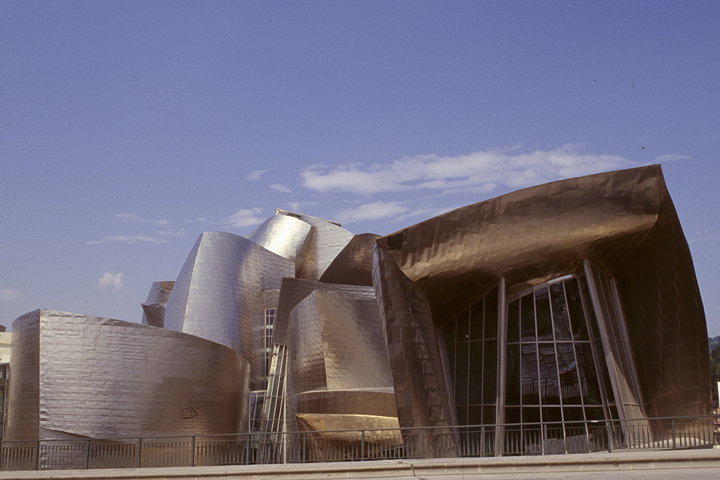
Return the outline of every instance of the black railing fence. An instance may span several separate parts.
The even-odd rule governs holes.
[[[407,429],[330,431],[319,432],[247,433],[227,435],[201,435],[112,439],[3,441],[0,450],[0,469],[6,470],[69,469],[260,464],[465,457],[479,457],[584,453],[630,449],[677,449],[711,447],[720,443],[718,416],[657,418],[638,421],[611,421],[492,425],[478,426],[413,428]]]

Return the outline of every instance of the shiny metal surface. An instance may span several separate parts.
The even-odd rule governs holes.
[[[293,277],[295,269],[294,263],[269,251],[242,237],[224,232],[205,232],[198,239],[179,274],[166,308],[165,328],[190,334],[225,345],[241,353],[251,364],[251,390],[265,389],[263,344],[264,328],[265,290],[278,290],[282,277]]]
[[[303,221],[312,226],[312,233],[307,246],[307,250],[302,268],[296,276],[305,280],[317,281],[345,246],[353,239],[354,235],[343,228],[337,223],[319,218],[277,209],[276,215],[287,215]]]
[[[165,308],[174,285],[175,281],[159,281],[152,284],[151,289],[145,302],[141,304],[143,311],[142,324],[164,328],[164,322]]]
[[[583,260],[588,260],[614,277],[627,323],[630,347],[637,368],[647,416],[707,414],[710,410],[709,364],[706,343],[707,332],[704,313],[690,253],[659,165],[654,165],[559,181],[522,190],[455,210],[412,226],[377,240],[402,271],[427,296],[434,324],[438,326],[455,317],[501,279],[505,280],[508,297],[552,278],[581,270]]]
[[[308,223],[292,216],[278,213],[268,219],[250,234],[247,239],[282,257],[289,259],[296,263],[296,273],[301,271],[305,261],[306,253],[309,249],[312,226]]]
[[[382,324],[393,378],[399,423],[401,427],[447,426],[453,425],[448,392],[437,339],[429,304],[424,293],[406,277],[383,248],[376,244],[373,256],[373,279],[376,295],[381,312]]]
[[[335,414],[330,411],[320,412],[320,405],[336,405],[339,399],[356,397],[372,400],[359,409],[358,401],[348,402],[342,411],[337,413],[357,414],[368,417],[368,428],[375,423],[369,417],[390,413],[394,417],[396,413],[388,411],[387,404],[393,383],[376,303],[366,295],[355,296],[350,294],[315,289],[292,309],[288,317],[288,358],[287,405],[288,430],[296,429],[295,415],[306,413],[316,415]],[[311,391],[314,395],[301,395]]]
[[[361,234],[354,237],[337,256],[323,274],[319,281],[321,282],[354,285],[372,286],[372,252],[375,241],[380,236],[373,234]]]
[[[36,310],[14,321],[13,363],[19,374],[11,380],[12,413],[9,420],[6,440],[86,438],[108,438],[207,433],[212,434],[241,432],[247,428],[246,409],[250,365],[241,355],[227,347],[193,336],[140,324],[49,310]]]
[[[354,297],[361,297],[365,299],[374,301],[375,297],[375,293],[372,287],[313,282],[305,280],[292,278],[283,278],[275,321],[274,332],[275,343],[285,344],[289,344],[288,331],[288,317],[293,308],[314,291],[318,290],[330,292],[335,292]]]

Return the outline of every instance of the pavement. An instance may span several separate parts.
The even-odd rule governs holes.
[[[217,466],[72,470],[56,470],[0,472],[0,480],[61,479],[103,479],[112,480],[131,479],[176,480],[251,479],[255,480],[276,479],[431,479],[472,478],[490,475],[508,477],[531,474],[549,474],[563,472],[581,473],[641,471],[675,469],[701,469],[720,468],[720,449],[705,448],[689,450],[625,451],[602,453],[516,457],[398,460],[296,464]]]

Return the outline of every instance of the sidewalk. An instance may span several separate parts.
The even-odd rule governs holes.
[[[60,479],[105,479],[109,480],[140,479],[205,480],[220,479],[359,479],[394,479],[418,477],[469,476],[493,474],[518,474],[564,472],[586,472],[646,470],[673,468],[699,468],[720,467],[720,449],[699,449],[695,450],[646,451],[540,456],[517,457],[371,461],[304,464],[149,468],[27,471],[21,472],[0,472],[0,479]]]

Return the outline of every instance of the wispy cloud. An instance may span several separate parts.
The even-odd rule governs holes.
[[[270,170],[255,170],[245,177],[246,180],[254,181],[255,180],[260,180],[263,174],[269,171]]]
[[[13,301],[18,300],[22,298],[22,294],[19,289],[15,288],[6,289],[0,290],[0,301]]]
[[[335,216],[339,222],[344,224],[362,221],[377,220],[395,216],[406,212],[410,209],[399,202],[387,202],[380,201],[376,202],[364,204],[352,209],[341,209]]]
[[[443,192],[480,190],[488,193],[500,185],[518,188],[548,182],[558,179],[585,175],[598,172],[630,167],[638,164],[617,155],[583,153],[579,144],[565,144],[559,148],[547,151],[537,150],[522,154],[517,145],[511,149],[474,152],[470,154],[451,157],[442,157],[434,154],[404,157],[389,164],[376,164],[366,167],[361,163],[330,166],[320,165],[310,166],[301,172],[302,186],[320,192],[346,192],[367,195],[388,192],[399,192],[413,190],[434,190]]]
[[[119,213],[115,215],[115,220],[138,224],[151,224],[159,226],[163,226],[168,225],[172,223],[167,220],[154,220],[146,219],[136,214],[132,213]]]
[[[135,244],[144,242],[158,244],[167,243],[167,239],[161,238],[156,238],[145,236],[138,236],[140,235],[133,236],[114,235],[110,236],[106,236],[101,240],[94,240],[86,242],[87,244],[92,245],[104,243],[109,242],[116,242],[128,244]]]
[[[285,193],[292,193],[290,189],[287,187],[281,184],[272,184],[271,183],[270,188],[277,191]]]
[[[672,154],[664,154],[666,155],[661,155],[656,158],[654,163],[662,163],[675,161],[686,160],[691,158],[692,157],[686,155]]]
[[[175,231],[171,230],[156,230],[156,233],[160,235],[167,236],[183,236],[187,234],[187,230],[185,228],[181,228],[181,229]]]
[[[222,223],[234,228],[257,225],[263,222],[265,219],[259,216],[261,209],[256,207],[251,209],[242,209],[229,217],[228,220]]]
[[[99,279],[98,286],[102,288],[107,287],[111,287],[114,292],[118,292],[122,291],[124,287],[122,283],[122,278],[123,274],[119,273],[105,272],[103,276]]]

